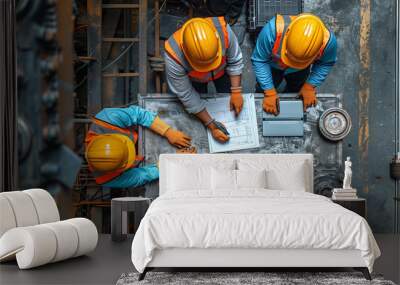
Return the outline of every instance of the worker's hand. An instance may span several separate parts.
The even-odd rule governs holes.
[[[213,129],[211,132],[212,135],[214,139],[216,139],[218,142],[223,143],[227,143],[225,142],[229,141],[229,136],[225,135],[221,130],[217,129]]]
[[[165,133],[164,137],[165,136],[171,145],[173,145],[179,148],[186,148],[191,146],[191,138],[184,133],[180,131],[176,130],[172,128],[169,128]]]
[[[299,97],[302,98],[304,111],[305,112],[308,107],[315,106],[317,102],[316,95],[316,91],[314,86],[308,83],[305,83],[302,87],[299,93]]]
[[[277,93],[275,89],[274,88],[265,90],[264,91],[263,108],[265,112],[274,114],[276,117],[279,113],[279,98]]]
[[[176,150],[176,153],[183,154],[193,154],[197,153],[197,150],[195,146],[190,146],[192,147],[184,148],[183,148]]]
[[[221,143],[226,143],[228,140],[229,142],[230,137],[226,134],[213,123],[212,123],[207,127],[209,128],[214,139]],[[221,122],[220,124],[222,124]]]
[[[243,101],[242,92],[242,88],[240,87],[234,87],[236,88],[231,88],[230,104],[230,108],[231,112],[233,109],[237,117],[240,113],[243,107]]]

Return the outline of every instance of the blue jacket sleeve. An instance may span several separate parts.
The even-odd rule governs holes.
[[[310,84],[316,87],[320,86],[327,76],[336,62],[337,58],[337,43],[335,35],[331,32],[330,38],[328,43],[321,58],[314,62],[312,66],[311,72],[307,81]]]
[[[142,186],[143,185],[159,178],[159,171],[156,165],[155,164],[137,168],[133,168],[126,171],[119,176],[108,182],[102,185],[107,187],[118,188],[125,188]]]
[[[124,128],[139,125],[146,127],[150,127],[154,120],[157,114],[144,109],[134,105],[124,108],[105,108],[98,113],[95,117],[99,119],[119,127]]]
[[[276,35],[275,20],[276,22],[275,16],[265,25],[259,35],[253,52],[251,57],[254,73],[255,71],[256,78],[262,89],[265,90],[274,88],[270,65],[272,61],[272,51],[275,40]]]

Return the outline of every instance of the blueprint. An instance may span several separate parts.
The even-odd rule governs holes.
[[[230,141],[224,144],[217,142],[212,136],[210,131],[208,130],[208,135],[209,149],[210,153],[225,152],[259,147],[259,140],[255,107],[254,94],[243,94],[244,103],[243,108],[239,116],[236,118],[234,112],[229,110],[229,103],[230,97],[217,98],[207,100],[206,107],[211,116],[216,120],[224,124],[230,134]]]

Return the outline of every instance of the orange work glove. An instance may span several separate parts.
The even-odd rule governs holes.
[[[179,148],[186,148],[191,146],[191,138],[184,133],[180,131],[170,128],[166,131],[166,132],[164,136],[166,137],[170,144],[175,146]]]
[[[162,136],[164,136],[167,130],[171,128],[167,123],[162,120],[157,116],[156,116],[153,122],[150,126],[150,129],[156,133]]]
[[[171,144],[179,148],[184,147],[189,147],[191,144],[191,138],[184,133],[171,128],[167,123],[162,120],[157,116],[154,120],[150,127],[151,130],[162,136],[166,137],[170,144]]]
[[[304,111],[305,112],[308,107],[315,106],[317,101],[316,96],[316,91],[314,86],[308,83],[305,83],[302,87],[299,93],[299,97],[302,98]]]
[[[230,105],[230,109],[231,111],[234,110],[236,116],[238,116],[239,115],[241,111],[243,106],[242,87],[231,87]]]
[[[225,142],[229,141],[229,136],[225,135],[222,131],[217,128],[211,130],[211,133],[214,139],[215,139],[219,142],[221,143],[225,143]]]
[[[277,93],[275,89],[274,88],[265,90],[264,91],[263,108],[265,112],[274,114],[276,117],[279,113],[279,98]]]
[[[225,126],[221,123],[213,120],[211,123],[205,125],[209,128],[214,139],[221,143],[225,143],[226,142],[230,139],[229,134],[230,133],[224,133],[223,129]],[[219,124],[222,127],[218,127]],[[226,128],[225,131],[227,132]]]

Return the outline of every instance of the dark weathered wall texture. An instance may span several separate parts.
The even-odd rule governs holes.
[[[338,61],[328,79],[322,86],[319,91],[343,94],[344,107],[348,110],[352,118],[354,128],[343,144],[343,157],[351,156],[353,161],[353,184],[358,190],[360,196],[367,198],[368,221],[375,232],[393,232],[394,216],[394,182],[389,175],[389,163],[394,154],[395,148],[394,142],[395,112],[395,85],[394,81],[395,63],[395,1],[365,0],[305,0],[304,9],[319,15],[336,34],[339,46]]]

